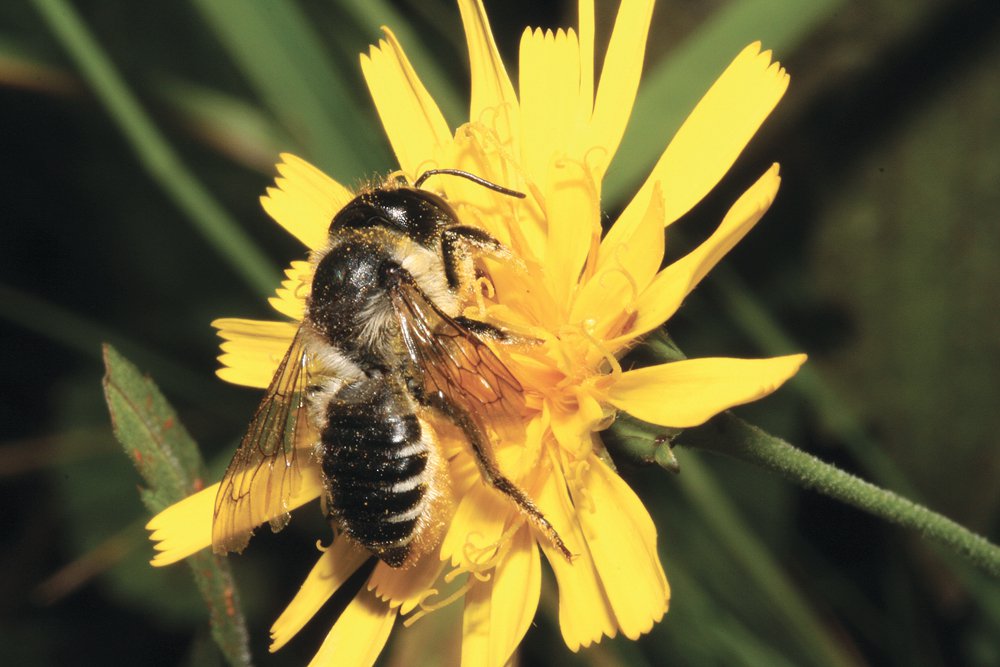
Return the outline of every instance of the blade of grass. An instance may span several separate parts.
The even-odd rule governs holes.
[[[853,664],[851,658],[826,630],[808,602],[802,597],[764,544],[746,528],[747,523],[742,520],[737,509],[722,491],[712,475],[700,461],[688,456],[682,463],[682,474],[676,476],[684,493],[690,497],[691,503],[701,514],[707,526],[713,530],[728,554],[745,570],[782,616],[792,636],[818,663],[846,666]]]
[[[271,173],[277,155],[289,145],[288,137],[274,122],[270,115],[244,99],[190,81],[168,78],[157,83],[154,89],[160,99],[178,115],[185,126],[206,143],[235,161],[266,173]]]
[[[141,500],[153,515],[205,486],[206,471],[198,447],[179,421],[175,412],[152,381],[107,344],[104,348],[106,372],[103,385],[115,435],[149,487],[140,492]],[[232,666],[247,666],[251,664],[246,625],[241,611],[239,597],[227,560],[205,551],[186,559],[209,610],[213,637]]]
[[[322,43],[295,2],[245,2],[241,0],[195,0],[193,4],[214,31],[234,61],[262,100],[297,144],[296,149],[329,173],[341,177],[358,175],[384,169],[392,163],[371,115],[360,101],[360,71],[356,66],[356,81],[350,81],[334,68]]]
[[[630,122],[619,151],[602,187],[603,196],[607,202],[620,202],[641,183],[674,134],[716,77],[721,73],[734,55],[752,41],[761,40],[765,49],[773,49],[779,56],[790,52],[833,12],[844,4],[844,0],[732,0],[713,13],[695,33],[652,67],[643,79]]]
[[[157,129],[72,6],[63,0],[31,0],[36,8],[73,60],[136,152],[142,165],[188,218],[199,232],[251,288],[264,295],[269,294],[280,279],[272,264],[240,227],[211,196],[185,166]]]

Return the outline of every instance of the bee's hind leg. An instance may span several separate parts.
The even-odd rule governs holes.
[[[448,402],[432,401],[433,405],[447,414],[467,437],[484,480],[488,484],[506,496],[516,504],[518,508],[534,526],[543,532],[551,544],[565,557],[568,562],[572,562],[573,555],[555,529],[525,492],[501,472],[488,452],[488,445],[483,434],[469,414]]]

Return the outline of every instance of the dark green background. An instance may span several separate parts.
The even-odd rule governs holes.
[[[793,75],[790,91],[721,186],[681,221],[667,243],[674,256],[709,233],[731,202],[774,160],[782,163],[783,184],[775,207],[671,321],[670,333],[689,356],[810,353],[809,371],[777,394],[738,413],[822,458],[915,498],[995,540],[1000,539],[1000,302],[1000,3],[974,0],[663,0],[656,9],[635,122],[609,175],[604,203],[611,220],[695,101],[743,44],[761,37]],[[202,236],[149,172],[31,1],[9,0],[0,5],[0,473],[4,547],[0,557],[0,661],[4,664],[215,664],[219,660],[186,569],[151,570],[135,473],[111,437],[100,387],[100,342],[108,339],[158,381],[217,471],[232,451],[259,395],[214,379],[217,344],[208,322],[218,316],[269,317],[265,301]],[[618,639],[573,656],[560,643],[549,589],[521,654],[521,664],[737,665],[1000,665],[1000,585],[902,531],[738,463],[680,450],[681,476],[623,463],[621,470],[654,512],[674,601],[664,622],[637,644]],[[195,0],[167,3],[77,0],[72,2],[193,179],[202,185],[279,270],[302,251],[257,205],[280,149],[298,152],[349,185],[394,167],[362,82],[356,54],[377,38],[378,22],[392,24],[454,126],[462,118],[468,82],[458,12],[447,0],[377,2]],[[235,565],[259,664],[302,664],[314,653],[336,610],[327,610],[279,655],[266,655],[267,628],[309,570],[323,523],[307,510],[281,536],[261,535]],[[514,64],[521,27],[574,25],[573,6],[518,1],[486,3],[505,60]],[[387,651],[385,664],[438,664],[444,650],[436,644],[401,649]],[[599,37],[607,38],[616,4],[597,0]],[[450,610],[426,619],[446,633]]]

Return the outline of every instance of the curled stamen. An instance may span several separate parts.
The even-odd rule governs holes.
[[[317,550],[324,554],[328,549],[332,547],[334,541],[331,541],[331,544],[327,546],[324,546],[321,539],[317,539],[315,543]]]
[[[630,296],[624,308],[628,312],[634,312],[634,304],[638,294],[638,286],[632,274],[622,265],[611,267],[601,272],[599,279],[600,286],[610,290],[611,286],[607,284],[606,279],[612,275],[620,275],[625,279],[629,286]]]
[[[605,146],[597,145],[590,148],[584,153],[583,162],[584,164],[591,173],[598,171],[598,167],[595,159],[595,164],[591,165],[591,161],[595,154],[602,154],[600,159],[603,159],[604,164],[601,164],[601,170],[605,166],[609,152]]]
[[[463,597],[471,588],[474,582],[470,579],[464,583],[461,587],[441,601],[434,603],[427,603],[426,600],[430,595],[422,597],[418,604],[420,608],[404,621],[404,627],[410,627],[417,621],[428,614],[443,608]],[[434,594],[438,592],[434,589],[430,589]]]

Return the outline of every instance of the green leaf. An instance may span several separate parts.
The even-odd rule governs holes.
[[[205,467],[196,444],[178,419],[176,414],[153,382],[109,345],[104,346],[106,374],[103,381],[105,397],[111,416],[114,434],[148,486],[140,492],[142,500],[151,513],[156,513],[204,487]],[[231,665],[251,665],[247,632],[236,587],[227,561],[210,553],[202,552],[187,558],[197,585],[209,609],[213,637]]]

